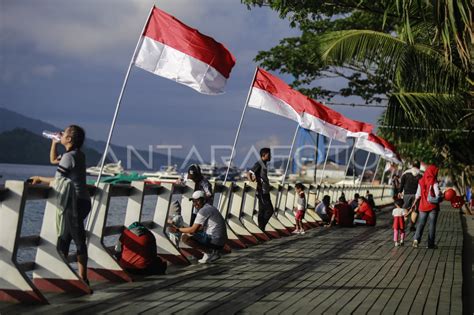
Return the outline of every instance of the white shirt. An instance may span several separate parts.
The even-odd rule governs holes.
[[[406,210],[403,208],[395,208],[394,210],[393,208],[392,215],[394,217],[399,217],[404,216],[404,214]]]

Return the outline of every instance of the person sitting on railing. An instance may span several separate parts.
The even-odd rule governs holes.
[[[315,211],[324,223],[329,223],[332,216],[332,210],[330,207],[330,197],[329,195],[325,195],[320,203],[319,203],[315,209]]]
[[[179,232],[184,233],[182,236],[182,242],[205,253],[204,254],[203,258],[199,260],[199,263],[210,263],[220,258],[220,254],[219,251],[223,249],[227,239],[227,235],[226,224],[221,214],[217,208],[207,203],[206,202],[206,194],[202,191],[195,191],[192,196],[193,205],[198,211],[194,224],[190,227],[183,227],[179,228],[173,225],[169,227],[170,232]]]
[[[86,235],[84,225],[84,221],[91,209],[91,203],[89,194],[86,185],[86,158],[81,149],[85,139],[85,132],[80,126],[72,125],[65,129],[62,133],[59,141],[53,139],[50,152],[50,163],[59,165],[54,178],[35,176],[29,178],[33,184],[37,184],[41,183],[50,184],[54,179],[63,177],[70,179],[73,183],[75,188],[76,202],[76,213],[69,211],[63,214],[64,222],[64,227],[57,244],[58,250],[67,258],[71,241],[73,239],[77,249],[77,258],[79,273],[80,277],[88,284],[87,271],[87,254]],[[58,142],[65,147],[66,151],[61,157],[56,152]]]
[[[347,202],[344,196],[341,196],[338,201],[339,202],[334,205],[333,213],[329,226],[338,224],[336,225],[343,227],[353,227],[354,216],[354,212],[350,205]]]
[[[359,206],[355,209],[355,218],[354,223],[361,225],[375,226],[376,216],[375,218],[375,213],[373,209],[365,197],[359,196],[358,202]]]
[[[157,256],[157,249],[156,240],[153,234],[144,226],[139,222],[133,222],[128,228],[124,229],[115,248],[120,266],[126,271],[133,274],[146,275],[151,275],[164,274],[168,265]]]

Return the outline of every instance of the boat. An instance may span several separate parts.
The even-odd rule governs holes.
[[[269,169],[267,175],[270,182],[278,183],[282,182],[284,174],[284,170],[280,168],[278,169]]]
[[[177,172],[177,165],[172,166],[168,165],[169,166],[161,166],[159,171],[153,172],[145,172],[141,175],[147,177],[145,182],[154,183],[158,183],[158,184],[163,182],[174,183],[182,179],[182,175],[181,174]]]
[[[102,175],[107,176],[115,176],[123,173],[125,171],[124,170],[121,164],[121,160],[116,163],[111,163],[105,164],[102,173]],[[90,167],[86,169],[87,174],[88,174],[92,176],[98,176],[100,172],[100,165],[98,166]]]
[[[205,178],[209,179],[213,179],[219,176],[220,175],[219,168],[214,164],[203,164],[199,165],[200,169],[201,169],[201,173]]]

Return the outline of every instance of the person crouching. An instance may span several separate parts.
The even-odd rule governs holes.
[[[227,233],[225,221],[218,209],[212,205],[206,203],[206,194],[202,191],[199,190],[194,192],[191,198],[193,205],[198,211],[195,221],[191,227],[181,227],[179,228],[173,225],[169,227],[170,232],[179,232],[184,233],[182,236],[182,242],[205,253],[203,258],[198,261],[200,263],[210,263],[220,258],[220,254],[219,251],[223,249],[227,239]]]

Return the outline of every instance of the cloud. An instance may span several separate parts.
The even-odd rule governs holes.
[[[65,1],[42,1],[24,0],[22,1],[11,1],[2,3],[2,33],[0,40],[25,45],[37,52],[62,57],[79,59],[84,62],[123,66],[130,58],[148,13],[155,0],[102,1],[86,0],[73,2]],[[246,47],[253,47],[254,55],[261,46],[268,42],[269,34],[258,34],[254,29],[256,23],[267,25],[275,21],[274,13],[269,10],[259,12],[249,11],[238,1],[223,5],[221,0],[175,0],[158,3],[159,7],[173,15],[185,23],[221,41],[234,50],[240,51]],[[288,32],[287,22],[282,21],[274,26],[273,32],[280,34],[284,31]],[[264,12],[265,19],[253,20],[253,12],[260,15]]]
[[[40,66],[35,66],[32,70],[32,74],[41,77],[48,78],[52,77],[57,70],[57,68],[53,65],[38,65]]]

